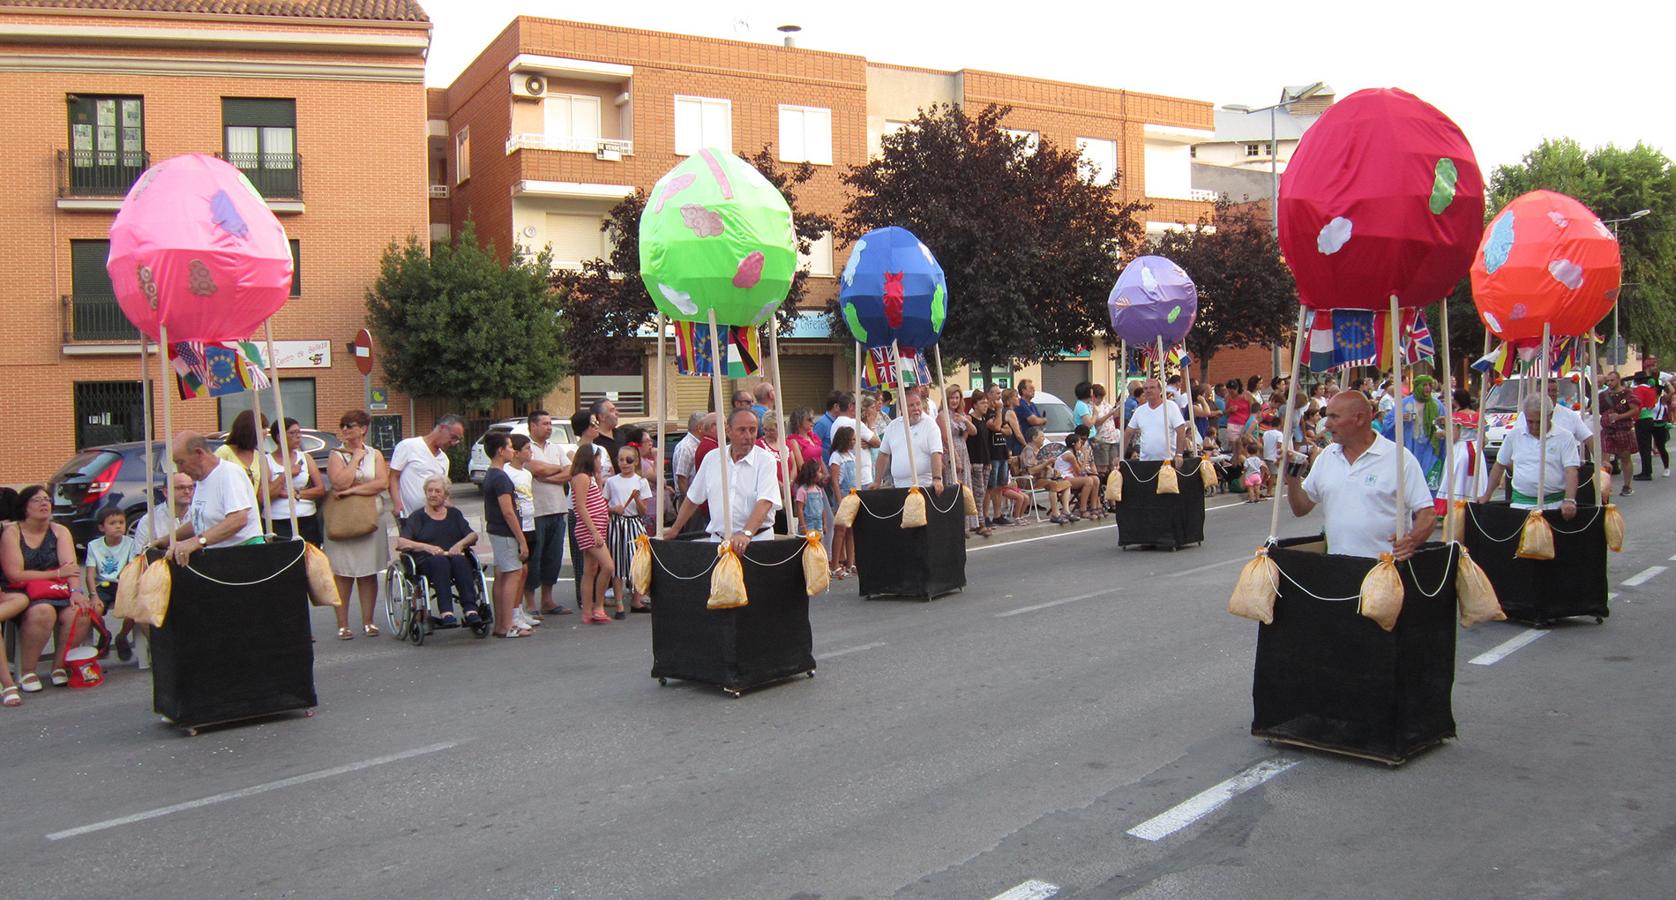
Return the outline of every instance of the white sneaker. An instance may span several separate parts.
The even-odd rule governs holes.
[[[523,630],[530,630],[532,627],[529,623],[521,608],[515,608],[512,615],[512,625],[514,629]]]
[[[1663,477],[1669,478],[1672,471],[1668,468],[1665,468],[1663,472]]]
[[[527,610],[521,609],[520,610],[524,624],[529,627],[537,627],[541,625],[543,620],[538,614],[532,613]]]

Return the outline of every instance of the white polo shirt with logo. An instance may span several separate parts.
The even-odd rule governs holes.
[[[1309,498],[1322,507],[1325,519],[1324,529],[1328,553],[1374,558],[1391,551],[1398,524],[1397,472],[1391,455],[1400,450],[1392,440],[1376,434],[1374,442],[1351,463],[1344,457],[1342,444],[1334,443],[1319,454],[1302,486]],[[1403,505],[1410,515],[1433,508],[1433,499],[1418,461],[1409,450],[1400,449],[1403,459]],[[1402,527],[1405,532],[1412,526],[1410,522]]]

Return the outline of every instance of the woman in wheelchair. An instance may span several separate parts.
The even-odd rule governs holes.
[[[454,627],[460,624],[453,610],[454,595],[458,592],[467,625],[480,624],[478,589],[479,579],[474,562],[467,550],[476,543],[478,537],[460,511],[448,504],[450,484],[443,476],[433,476],[424,482],[425,508],[406,517],[397,541],[397,550],[409,555],[418,570],[434,587],[441,617],[436,624],[440,627]]]

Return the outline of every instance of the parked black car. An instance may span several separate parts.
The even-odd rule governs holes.
[[[144,489],[146,480],[144,462],[145,442],[133,441],[91,447],[78,452],[49,479],[47,485],[54,502],[54,520],[69,528],[76,543],[78,559],[83,557],[87,543],[98,536],[98,525],[94,518],[98,511],[111,504],[123,508],[131,530],[145,511]],[[333,434],[305,429],[302,450],[312,455],[324,474],[327,454],[341,443]],[[163,473],[164,455],[168,452],[166,442],[156,440],[153,444],[155,503],[165,502],[166,484]],[[225,432],[206,437],[213,449],[224,443]]]

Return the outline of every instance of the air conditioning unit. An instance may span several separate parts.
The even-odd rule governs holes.
[[[624,155],[632,153],[632,143],[628,141],[609,139],[602,139],[597,142],[596,149],[596,159],[610,161],[620,161]]]
[[[511,77],[511,93],[517,97],[541,98],[546,94],[547,86],[545,78],[539,74],[521,73],[514,73]]]
[[[447,199],[450,195],[448,184],[431,184],[429,187],[429,196],[433,199]]]

